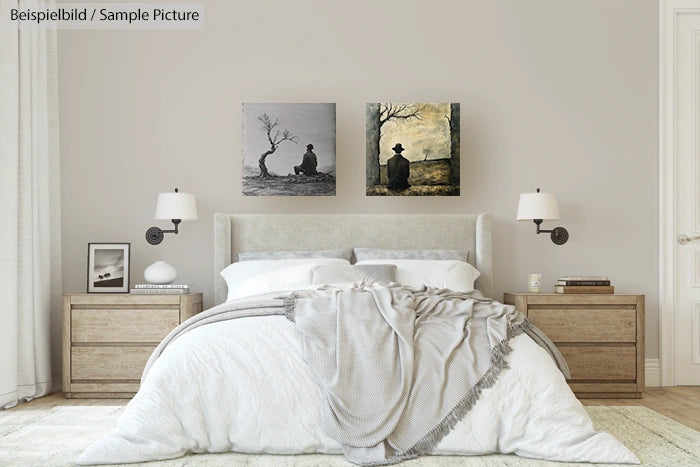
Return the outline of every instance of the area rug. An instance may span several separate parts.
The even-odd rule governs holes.
[[[75,459],[91,442],[112,430],[123,407],[88,406],[61,406],[43,410],[17,408],[0,415],[0,466],[42,467],[72,466]],[[607,431],[635,452],[645,466],[700,466],[700,433],[686,426],[644,407],[591,406],[586,408],[598,430]],[[215,467],[243,466],[256,467],[281,466],[307,467],[349,466],[342,456],[316,455],[280,456],[227,453],[191,455],[172,460],[128,465],[155,467],[198,466]],[[536,466],[550,466],[555,467],[582,465],[533,460],[510,455],[489,455],[474,457],[444,456],[426,457],[405,462],[401,466],[511,466],[515,467]]]

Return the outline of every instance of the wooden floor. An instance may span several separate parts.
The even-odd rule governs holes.
[[[586,399],[580,401],[585,405],[639,406],[644,406],[686,425],[700,432],[700,386],[680,386],[676,387],[646,388],[642,399]]]
[[[634,406],[644,406],[686,425],[700,432],[700,386],[686,386],[680,387],[647,388],[642,399],[585,399],[580,401],[585,405]],[[27,410],[38,410],[51,408],[57,406],[73,405],[120,406],[126,405],[128,399],[65,399],[62,394],[58,392],[15,407],[4,411],[0,411],[0,423],[21,423],[23,417],[28,417]]]

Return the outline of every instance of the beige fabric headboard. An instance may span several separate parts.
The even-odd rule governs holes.
[[[469,251],[469,262],[482,272],[475,285],[486,296],[491,296],[493,279],[492,264],[492,220],[490,214],[303,214],[236,214],[215,213],[214,257],[215,275],[215,305],[224,302],[227,296],[227,287],[219,272],[236,260],[239,252],[254,251],[299,250],[333,249],[358,247],[404,249],[465,249]]]

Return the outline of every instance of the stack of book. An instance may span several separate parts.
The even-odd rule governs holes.
[[[614,294],[614,286],[612,286],[608,277],[602,276],[562,276],[555,284],[555,292],[563,294]]]
[[[131,294],[185,294],[190,293],[190,285],[170,284],[136,284],[131,290]]]

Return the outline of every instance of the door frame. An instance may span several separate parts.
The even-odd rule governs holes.
[[[659,298],[659,345],[661,386],[675,386],[675,328],[677,287],[675,277],[675,256],[676,240],[675,223],[676,211],[674,187],[676,160],[676,56],[676,25],[678,16],[685,14],[700,14],[700,6],[698,0],[659,0],[659,7]]]

